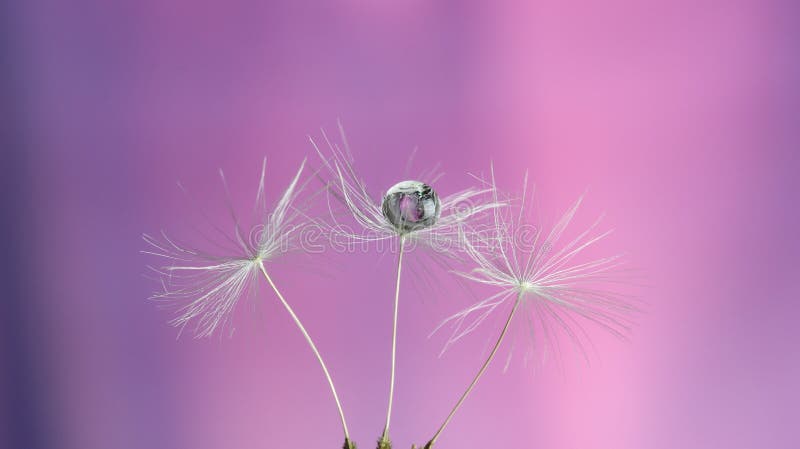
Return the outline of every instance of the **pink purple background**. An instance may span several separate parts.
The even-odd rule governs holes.
[[[264,292],[261,319],[241,318],[233,339],[177,340],[166,313],[144,299],[156,285],[144,278],[141,233],[181,229],[186,199],[174,185],[180,179],[201,200],[219,192],[215,169],[226,168],[237,203],[250,204],[261,157],[269,157],[268,190],[280,190],[310,148],[305,136],[344,120],[361,172],[376,192],[394,183],[410,149],[419,146],[421,168],[440,160],[447,175],[437,188],[444,193],[469,185],[465,172],[485,170],[491,159],[505,188],[517,188],[526,167],[539,188],[542,216],[552,218],[588,186],[586,218],[605,211],[616,232],[603,248],[627,251],[648,284],[639,292],[648,305],[629,344],[597,333],[598,363],[570,365],[563,376],[553,368],[536,375],[517,365],[504,375],[496,364],[442,437],[438,448],[789,448],[796,447],[800,368],[797,323],[799,309],[798,118],[800,113],[797,3],[786,1],[439,2],[257,2],[61,1],[33,0],[2,6],[2,40],[4,232],[0,446],[16,449],[241,448],[332,448],[342,444],[337,418],[315,361],[275,300]],[[285,264],[274,274],[316,338],[334,373],[356,442],[369,449],[381,431],[385,402],[393,260],[372,254],[333,255],[325,276]],[[467,301],[455,293],[416,299],[410,286],[401,306],[397,400],[392,433],[398,449],[425,442],[478,365],[490,328],[437,359],[442,338],[425,338],[435,324]]]

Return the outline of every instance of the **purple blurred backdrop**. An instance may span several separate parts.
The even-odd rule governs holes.
[[[440,160],[447,175],[437,187],[442,194],[470,184],[465,172],[485,171],[491,159],[504,188],[518,187],[526,167],[537,184],[543,218],[553,218],[588,187],[584,220],[607,211],[606,225],[617,230],[604,249],[629,252],[631,264],[644,272],[647,286],[639,294],[649,304],[629,344],[597,333],[598,363],[571,365],[562,376],[552,367],[534,376],[522,367],[493,366],[436,446],[445,448],[795,448],[800,369],[797,322],[800,287],[798,189],[800,119],[798,3],[786,1],[437,2],[315,2],[61,1],[31,0],[5,3],[0,14],[2,45],[2,228],[4,236],[0,442],[9,449],[208,448],[339,447],[341,438],[336,415],[315,360],[273,297],[264,292],[260,318],[239,320],[233,339],[177,340],[167,314],[145,299],[157,285],[145,278],[142,233],[182,229],[187,199],[174,184],[179,179],[199,200],[219,194],[216,168],[226,169],[236,202],[251,202],[262,156],[269,158],[267,188],[277,192],[311,149],[305,137],[344,121],[360,171],[376,193],[399,180],[397,168],[417,145],[421,169]],[[371,254],[335,255],[324,275],[286,265],[275,274],[327,356],[357,443],[369,449],[381,431],[385,402],[394,261]],[[438,321],[467,303],[455,290],[420,300],[408,289],[401,306],[397,399],[392,434],[398,449],[425,442],[478,366],[490,327],[436,359],[443,339],[426,337]]]

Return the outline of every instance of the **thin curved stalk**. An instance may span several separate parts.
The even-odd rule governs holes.
[[[522,293],[519,293],[510,313],[500,334],[489,355],[480,368],[478,372],[468,387],[461,396],[445,420],[430,440],[424,447],[424,449],[431,449],[442,432],[452,419],[457,411],[468,396],[484,373],[495,356],[508,331],[511,322],[515,314],[522,299]]]
[[[391,358],[391,367],[389,395],[386,420],[384,430],[380,441],[379,442],[379,447],[390,447],[389,432],[393,402],[394,388],[395,384],[396,358],[397,326],[398,320],[399,297],[401,278],[403,257],[405,246],[405,237],[401,236],[399,239],[399,251],[397,267],[396,284],[394,303],[393,324]]]
[[[345,448],[355,447],[350,439],[345,417],[342,406],[330,374],[325,363],[314,342],[298,317],[276,286],[264,267],[263,263],[259,263],[259,267],[267,281],[303,335],[317,359],[325,375],[337,407],[345,437]]]

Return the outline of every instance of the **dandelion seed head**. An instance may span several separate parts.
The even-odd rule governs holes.
[[[437,194],[430,186],[418,181],[403,181],[391,187],[383,197],[382,206],[383,216],[401,233],[406,233],[429,227],[435,224],[441,213],[441,204]]]
[[[602,217],[570,239],[564,237],[583,200],[579,198],[550,229],[531,225],[527,216],[526,204],[532,199],[527,193],[527,174],[522,197],[505,210],[495,209],[487,231],[477,237],[462,233],[461,237],[468,259],[474,266],[473,270],[456,273],[470,281],[496,288],[498,293],[479,301],[445,319],[433,332],[450,325],[452,332],[443,349],[442,354],[453,344],[474,331],[497,311],[516,300],[520,302],[520,312],[513,321],[525,325],[531,344],[524,359],[529,360],[534,349],[540,353],[543,362],[549,352],[559,352],[559,337],[569,339],[586,359],[586,347],[592,344],[583,325],[589,323],[599,326],[617,337],[625,338],[632,327],[632,316],[637,310],[630,297],[618,292],[624,260],[621,255],[596,258],[586,256],[587,250],[608,236],[612,231],[597,231]],[[492,173],[490,184],[496,201],[499,196]]]
[[[331,221],[330,225],[331,233],[343,238],[349,242],[374,242],[404,238],[408,248],[424,247],[437,255],[451,258],[461,251],[459,234],[472,225],[481,216],[492,209],[506,206],[505,202],[497,201],[489,196],[492,190],[486,185],[469,188],[441,197],[433,188],[440,175],[429,173],[419,177],[420,181],[404,181],[393,186],[383,195],[376,196],[369,192],[365,183],[354,167],[353,159],[343,127],[339,124],[340,142],[332,141],[322,129],[324,146],[319,145],[313,138],[308,137],[323,165],[322,171],[327,172],[324,182],[328,187],[328,205]],[[341,205],[356,225],[355,229],[341,219]]]
[[[518,281],[519,283],[519,290],[524,293],[529,293],[536,294],[538,288],[536,284],[530,281],[526,280],[521,280],[523,281]]]
[[[211,336],[219,330],[232,329],[231,319],[237,304],[242,299],[254,296],[257,290],[257,279],[265,264],[270,262],[293,249],[301,231],[308,223],[302,209],[294,205],[305,184],[299,181],[305,165],[304,161],[286,189],[271,209],[267,207],[264,189],[266,158],[262,165],[261,176],[257,190],[255,210],[255,223],[247,233],[229,203],[229,212],[232,223],[230,232],[213,225],[214,237],[201,233],[208,241],[211,250],[203,250],[170,237],[163,230],[157,237],[146,234],[142,237],[149,248],[142,253],[157,257],[166,263],[150,268],[157,277],[161,288],[150,297],[163,305],[176,310],[176,316],[169,323],[183,331],[188,326],[196,338]],[[220,170],[223,187],[228,191],[226,178]],[[210,245],[221,237],[225,245]]]

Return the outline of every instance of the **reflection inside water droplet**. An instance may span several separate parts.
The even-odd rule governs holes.
[[[401,233],[409,232],[426,228],[435,224],[440,214],[440,202],[438,196],[429,185],[416,181],[403,181],[391,187],[383,198],[382,209],[383,214],[392,225]]]

